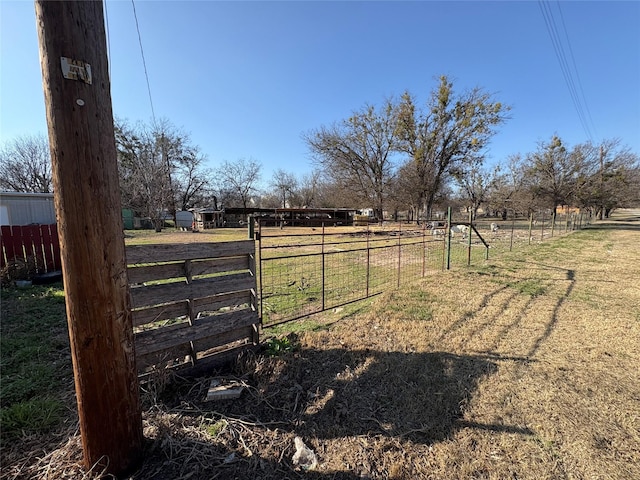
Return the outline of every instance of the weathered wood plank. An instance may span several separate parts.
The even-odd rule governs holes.
[[[206,355],[209,351],[228,344],[242,340],[246,340],[246,343],[252,343],[253,334],[254,328],[252,323],[252,325],[240,327],[240,328],[227,331],[213,336],[209,336],[193,341],[193,346],[195,354],[201,356]]]
[[[240,241],[217,243],[162,244],[142,245],[132,245],[128,246],[126,252],[127,262],[129,265],[145,263],[151,263],[181,261],[189,259],[192,260],[210,258],[228,257],[255,254],[255,240],[240,240]]]
[[[255,277],[247,272],[217,277],[196,279],[190,284],[178,282],[166,284],[133,287],[130,289],[131,295],[132,307],[135,308],[179,301],[189,298],[200,298],[235,291],[250,290],[255,288]]]
[[[245,304],[251,306],[253,301],[253,294],[250,290],[241,291],[195,299],[193,302],[194,310],[196,315],[202,312],[215,312],[226,307],[236,307]]]
[[[128,281],[132,284],[174,278],[181,278],[186,277],[185,262],[182,262],[128,267]],[[211,274],[245,270],[249,270],[250,264],[249,255],[235,257],[228,257],[216,259],[200,260],[202,261],[194,260],[190,261],[190,272],[192,277]]]
[[[240,345],[232,348],[197,360],[194,366],[188,369],[188,375],[199,375],[208,372],[212,369],[227,365],[235,361],[241,353],[253,348],[247,345]]]
[[[141,326],[153,322],[191,315],[192,325],[185,322],[143,331],[136,334],[136,366],[140,375],[146,375],[149,367],[158,364],[163,368],[182,369],[192,367],[192,363],[184,360],[191,359],[199,367],[226,363],[256,342],[257,325],[259,320],[255,307],[256,278],[253,272],[255,268],[255,244],[253,240],[239,242],[133,246],[127,247],[128,277],[131,285],[130,292],[134,326]],[[134,285],[166,279],[176,279],[177,281],[155,285]],[[241,309],[224,312],[219,311],[226,307],[237,307],[243,305]],[[201,276],[226,272],[230,274],[207,278]],[[214,314],[198,318],[198,314],[205,312]],[[178,365],[165,365],[176,360]]]
[[[192,362],[185,365],[190,366],[195,359],[195,354],[193,351],[189,342],[185,342],[168,349],[156,352],[152,352],[147,354],[136,354],[136,365],[138,373],[144,373],[145,370],[153,366],[158,366],[158,368],[168,368],[167,362],[173,361],[177,359],[182,359],[181,365],[177,367],[184,365],[184,358],[187,356],[191,356]]]
[[[134,326],[141,326],[153,322],[171,319],[189,315],[189,311],[188,300],[148,307],[142,307],[133,311],[133,322]],[[215,312],[226,307],[236,307],[246,304],[251,306],[254,300],[254,295],[250,290],[241,291],[210,296],[193,300],[194,315],[204,312]]]
[[[210,337],[232,330],[257,323],[258,319],[256,312],[248,310],[241,310],[243,311],[233,312],[201,318],[193,326],[184,328],[177,328],[165,327],[141,333],[136,335],[136,351],[141,355],[145,355],[149,353],[162,351],[190,341],[194,342],[203,338]]]
[[[133,326],[141,326],[152,322],[166,320],[184,316],[188,316],[189,312],[188,302],[185,299],[185,301],[139,309],[140,310],[133,310]]]
[[[135,337],[136,353],[140,355],[146,355],[152,353],[168,349],[157,345],[165,339],[173,337],[183,339],[180,341],[170,346],[170,348],[185,342],[190,342],[189,332],[192,327],[187,321],[174,324],[155,328],[136,333]]]

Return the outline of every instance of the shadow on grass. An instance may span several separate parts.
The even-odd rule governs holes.
[[[414,442],[429,444],[449,437],[456,428],[465,406],[480,379],[496,370],[495,363],[476,357],[455,355],[441,352],[431,353],[414,353],[334,350],[303,350],[283,374],[292,380],[294,388],[303,393],[302,401],[292,413],[296,421],[298,434],[322,438],[335,438],[360,435],[382,435],[405,438]]]
[[[256,416],[261,422],[285,422],[283,428],[307,438],[334,439],[361,435],[394,437],[428,445],[449,438],[457,429],[471,425],[460,421],[467,403],[480,380],[496,371],[496,363],[479,356],[457,355],[443,352],[423,353],[411,353],[337,349],[305,349],[280,360],[286,363],[278,377],[262,387],[264,402],[249,398],[227,405],[227,414]],[[532,433],[503,425],[476,425],[477,428],[514,431],[526,434]]]
[[[532,436],[531,430],[511,425],[479,423],[462,419],[467,404],[482,379],[496,372],[498,360],[486,355],[456,355],[445,352],[410,353],[364,349],[355,350],[336,348],[305,348],[274,358],[256,359],[257,365],[244,376],[249,387],[238,400],[205,403],[206,379],[195,392],[193,379],[180,380],[162,396],[161,410],[168,413],[179,412],[179,418],[198,428],[207,428],[219,421],[227,422],[224,430],[215,441],[189,437],[192,427],[174,430],[175,419],[166,420],[167,432],[147,444],[144,464],[130,479],[155,478],[215,478],[290,479],[296,478],[353,480],[367,477],[355,460],[363,455],[375,463],[374,456],[380,454],[356,439],[364,437],[374,440],[370,445],[382,443],[395,449],[412,444],[430,445],[450,438],[458,429],[467,428]],[[319,463],[329,462],[345,466],[337,470],[296,471],[292,461],[294,436],[300,436],[317,454]]]
[[[268,359],[246,377],[250,388],[238,400],[208,403],[192,397],[193,383],[186,382],[164,397],[168,411],[184,405],[186,396],[195,406],[193,417],[242,419],[243,425],[253,425],[251,430],[243,430],[244,441],[253,451],[252,458],[242,458],[235,464],[225,465],[219,461],[219,468],[232,478],[300,478],[290,461],[294,452],[292,438],[298,436],[319,453],[321,463],[328,460],[324,448],[336,448],[330,455],[335,458],[348,458],[351,453],[345,450],[350,438],[365,437],[394,442],[403,441],[428,445],[448,439],[461,427],[526,435],[534,434],[530,430],[511,425],[479,423],[463,420],[464,411],[479,382],[497,370],[497,364],[487,355],[459,355],[443,352],[416,353],[390,352],[365,349],[357,350],[334,348],[322,349],[306,348],[275,358]],[[321,472],[304,472],[305,478],[357,479],[362,472],[341,471]],[[266,455],[267,444],[280,443],[279,461],[273,461],[273,455]],[[276,427],[279,432],[277,440],[266,440]],[[250,443],[257,438],[258,451]]]

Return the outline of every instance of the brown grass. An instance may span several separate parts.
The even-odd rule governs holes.
[[[246,356],[227,374],[243,380],[248,388],[238,401],[204,403],[209,379],[175,379],[154,402],[146,404],[145,423],[146,450],[143,464],[131,479],[296,479],[640,479],[640,342],[640,215],[627,211],[628,220],[621,217],[543,244],[490,259],[485,265],[438,275],[404,289],[383,294],[364,310],[321,331],[305,332],[294,339],[299,348],[280,357]],[[3,460],[2,478],[83,478],[77,434],[37,453],[33,444],[25,443],[30,450]],[[297,435],[320,457],[316,472],[296,471],[291,463]],[[331,322],[336,313],[328,313],[322,319]]]

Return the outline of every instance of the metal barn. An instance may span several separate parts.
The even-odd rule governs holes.
[[[34,224],[51,225],[56,223],[56,218],[54,204],[54,197],[53,193],[34,193],[12,192],[0,192],[0,225],[22,226]]]

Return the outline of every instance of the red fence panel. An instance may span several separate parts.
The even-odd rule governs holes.
[[[44,273],[46,270],[43,251],[43,242],[40,225],[30,225],[23,228],[24,235],[28,240],[30,247],[29,251],[26,244],[25,247],[25,252],[28,252],[33,258],[35,265],[36,273]]]
[[[1,226],[1,245],[2,251],[0,257],[3,268],[10,261],[18,260],[26,262],[33,261],[38,274],[61,269],[60,250],[56,224],[53,225],[6,226]]]
[[[51,248],[53,253],[54,265],[55,270],[62,270],[61,254],[59,236],[56,223],[50,226],[51,238]]]
[[[57,234],[57,230],[56,225],[40,225],[40,231],[41,235],[45,267],[47,271],[53,271],[59,268],[60,261],[56,262],[56,256],[54,246],[54,242],[57,249],[57,258],[60,259],[60,252]]]
[[[4,268],[8,261],[15,257],[14,248],[14,239],[12,234],[12,230],[10,226],[1,226],[1,238],[0,236],[1,244],[1,253],[0,257],[1,267]]]

